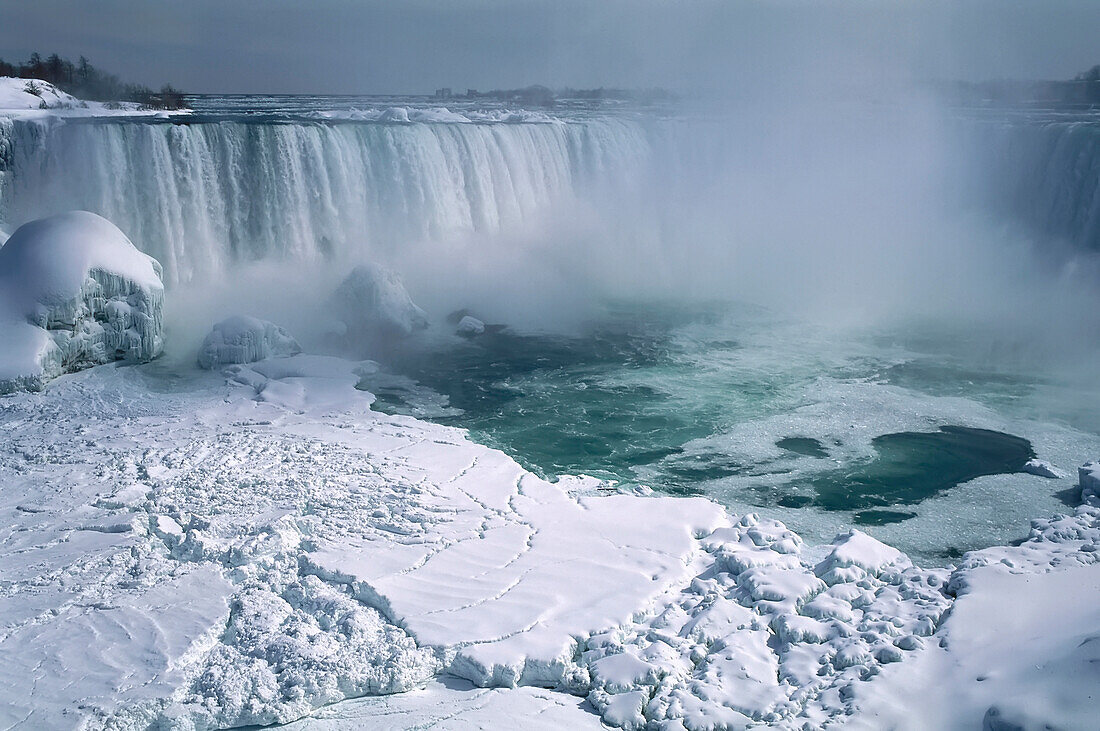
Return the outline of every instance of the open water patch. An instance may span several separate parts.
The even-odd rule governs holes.
[[[827,510],[863,510],[901,505],[913,505],[963,483],[982,476],[1021,472],[1024,463],[1036,456],[1029,441],[1020,437],[991,430],[957,426],[945,426],[934,432],[904,432],[880,435],[871,440],[877,456],[873,460],[824,474],[811,482],[817,495],[813,503]]]

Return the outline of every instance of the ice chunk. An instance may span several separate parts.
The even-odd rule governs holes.
[[[1079,468],[1079,481],[1082,492],[1082,500],[1086,502],[1100,501],[1100,461],[1091,461]]]
[[[456,331],[458,335],[466,337],[473,337],[484,333],[486,328],[485,323],[480,320],[469,315],[465,315],[458,323]]]
[[[210,369],[223,364],[240,364],[254,362],[272,357],[296,355],[302,351],[300,345],[285,329],[268,321],[246,316],[233,316],[216,324],[201,346],[198,358],[199,366]]]
[[[371,343],[381,339],[405,336],[428,325],[427,317],[423,310],[413,303],[398,273],[378,265],[363,265],[355,268],[335,291],[335,307],[337,315],[345,324],[347,337],[354,341]]]
[[[912,661],[894,665],[873,683],[859,684],[854,698],[864,712],[845,727],[859,729],[943,729],[984,728],[988,729],[1097,728],[1096,688],[1100,686],[1100,610],[1094,600],[1100,590],[1100,571],[1095,564],[1058,569],[1043,566],[1039,573],[1018,573],[999,563],[968,571],[967,593],[960,597],[937,634],[940,642],[931,643]]]
[[[1038,476],[1053,479],[1058,479],[1066,476],[1063,472],[1055,467],[1049,462],[1037,459],[1032,459],[1025,463],[1022,471]]]
[[[0,342],[4,342],[0,357],[0,394],[22,389],[39,390],[49,380],[61,374],[116,360],[147,361],[159,355],[163,347],[162,324],[163,289],[160,263],[138,250],[116,226],[92,212],[74,211],[27,223],[15,231],[0,250]]]
[[[410,123],[409,110],[407,107],[391,107],[386,109],[377,116],[377,121],[391,123]]]

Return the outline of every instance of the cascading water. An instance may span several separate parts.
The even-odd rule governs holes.
[[[437,239],[456,232],[494,232],[600,180],[632,177],[648,156],[649,146],[643,125],[611,117],[583,121],[497,124],[275,123],[228,121],[185,124],[119,120],[40,123],[19,121],[0,131],[0,169],[6,167],[8,180],[2,190],[3,219],[9,227],[62,210],[87,209],[111,219],[147,252],[162,261],[169,283],[184,282],[226,269],[231,263],[264,259],[302,261],[372,255],[417,239]]]
[[[972,149],[979,153],[978,173],[983,181],[997,181],[988,192],[992,206],[996,212],[1012,220],[1021,221],[1037,234],[1054,237],[1069,243],[1073,250],[1100,252],[1100,121],[1051,121],[1038,120],[1017,123],[988,122],[969,128]]]

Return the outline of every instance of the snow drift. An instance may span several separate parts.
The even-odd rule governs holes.
[[[0,394],[22,389],[39,390],[49,380],[61,374],[117,360],[140,362],[154,359],[163,349],[162,319],[163,287],[159,262],[138,250],[116,226],[94,213],[75,211],[27,223],[15,231],[0,250],[0,342],[4,343],[0,359]]]

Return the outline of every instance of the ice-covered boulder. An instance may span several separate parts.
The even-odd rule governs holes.
[[[379,265],[363,265],[355,268],[344,280],[337,289],[334,297],[337,317],[345,324],[347,338],[368,342],[380,339],[405,336],[428,325],[427,317],[423,310],[413,303],[400,277],[391,270]]]
[[[483,334],[486,328],[485,323],[480,320],[469,315],[465,315],[457,324],[456,333],[461,336],[466,337],[472,337]]]
[[[49,380],[61,374],[117,360],[140,362],[154,359],[163,349],[162,312],[164,295],[161,264],[138,250],[116,226],[98,215],[84,211],[74,211],[27,223],[15,231],[0,249],[0,394],[22,389],[39,390]]]
[[[198,356],[198,362],[201,368],[211,369],[221,365],[250,363],[273,357],[296,355],[303,350],[287,330],[271,322],[248,316],[233,316],[216,324],[204,340]]]

